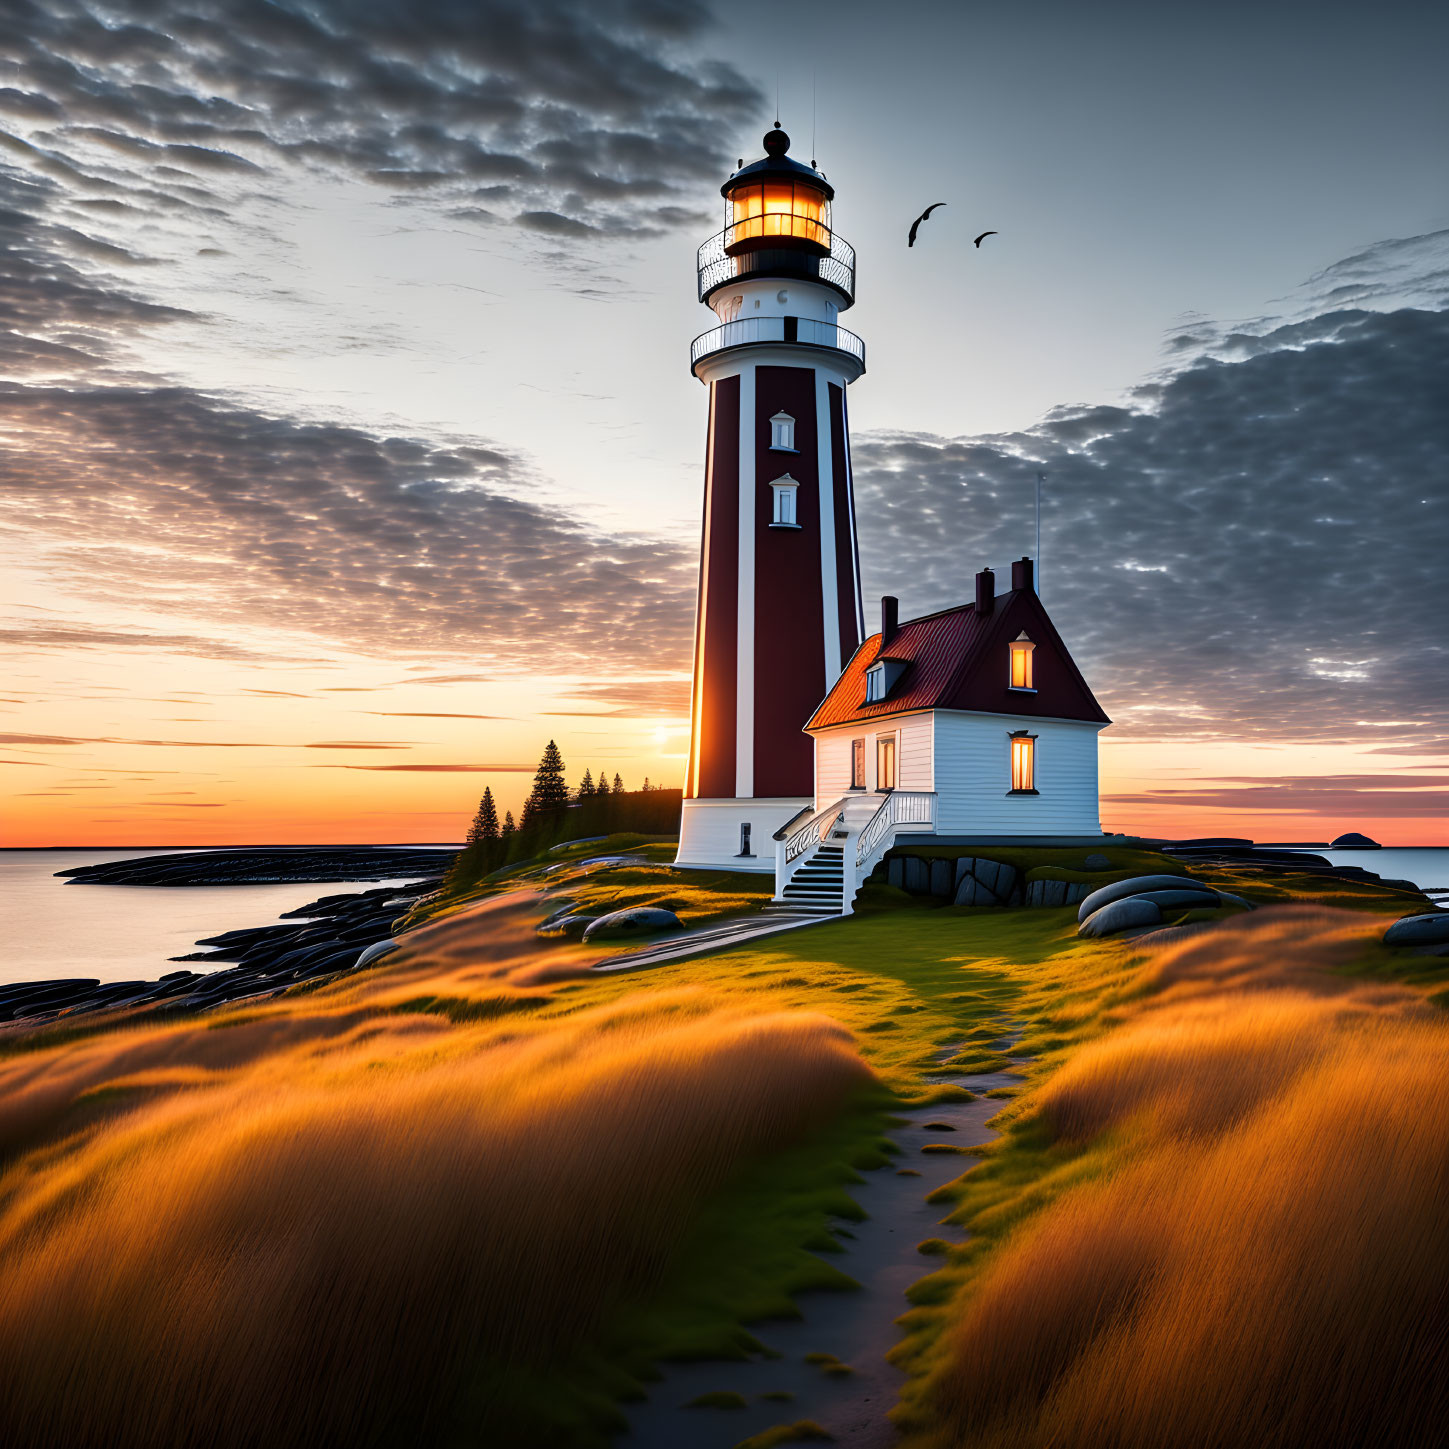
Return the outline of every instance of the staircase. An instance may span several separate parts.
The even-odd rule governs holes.
[[[844,851],[842,846],[821,843],[794,872],[776,900],[766,906],[766,912],[816,916],[840,916],[843,912],[844,868]]]

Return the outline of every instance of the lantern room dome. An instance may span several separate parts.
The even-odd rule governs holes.
[[[777,128],[767,133],[763,142],[766,155],[735,172],[721,188],[721,194],[728,199],[736,188],[766,181],[786,181],[807,185],[820,192],[827,201],[834,199],[834,189],[814,167],[792,159],[786,154],[791,140],[784,131]]]

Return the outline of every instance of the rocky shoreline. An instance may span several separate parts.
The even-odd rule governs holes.
[[[211,852],[184,856],[159,856],[73,869],[57,873],[79,882],[105,884],[199,885],[381,879],[428,874],[407,884],[329,895],[287,913],[278,924],[227,931],[195,943],[209,949],[174,958],[179,961],[234,964],[229,968],[204,971],[181,969],[154,979],[104,983],[90,977],[0,985],[0,1031],[70,1023],[99,1012],[141,1011],[175,1016],[245,999],[265,999],[295,986],[345,974],[373,961],[391,947],[393,927],[420,899],[438,890],[452,851],[369,851],[360,850]]]

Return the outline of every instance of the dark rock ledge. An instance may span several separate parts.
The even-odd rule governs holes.
[[[198,1011],[238,1000],[269,997],[298,984],[337,976],[368,964],[385,952],[369,949],[391,941],[394,925],[417,901],[440,887],[440,876],[407,884],[327,896],[287,913],[281,924],[228,931],[196,943],[211,949],[175,959],[195,962],[236,963],[228,968],[200,972],[187,969],[167,973],[156,980],[100,984],[95,978],[42,981],[0,986],[0,1029],[69,1024],[96,1012],[140,1008],[168,1016]]]

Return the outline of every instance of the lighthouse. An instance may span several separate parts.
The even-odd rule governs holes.
[[[847,388],[865,372],[864,343],[838,321],[855,297],[855,252],[832,228],[833,189],[819,170],[789,157],[789,136],[776,127],[764,137],[765,157],[734,172],[723,186],[725,228],[698,248],[698,295],[717,320],[691,344],[691,370],[708,391],[703,524],[692,683],[691,742],[677,864],[766,871],[774,869],[773,833],[811,805],[815,793],[813,745],[803,728],[861,642],[863,622],[849,443]]]

